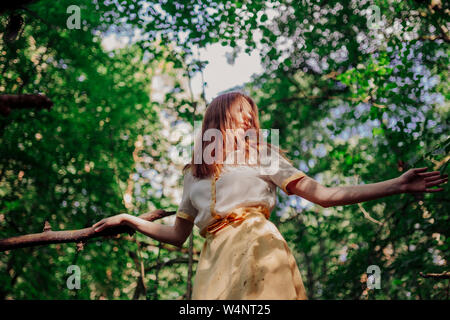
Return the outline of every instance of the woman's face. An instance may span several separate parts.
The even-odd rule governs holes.
[[[242,129],[245,131],[251,128],[252,124],[251,107],[245,104],[240,104],[236,103],[238,104],[233,105],[231,109],[231,113],[233,117],[234,123],[234,128],[231,129]]]
[[[227,140],[232,139],[229,141],[235,141],[235,138],[239,139],[241,146],[244,142],[244,138],[246,134],[247,130],[253,128],[252,110],[250,106],[243,104],[236,103],[236,104],[232,106],[230,110],[233,120],[231,131],[227,130]],[[236,145],[232,146],[227,143],[226,150],[227,153],[234,150],[236,147]]]

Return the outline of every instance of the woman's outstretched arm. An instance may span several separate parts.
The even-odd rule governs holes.
[[[98,232],[106,228],[122,225],[126,225],[156,240],[174,245],[178,247],[181,247],[191,232],[194,224],[190,221],[176,217],[175,225],[170,226],[148,221],[128,214],[119,214],[114,216],[103,219],[93,225],[96,232]]]
[[[351,186],[325,187],[310,177],[306,176],[299,180],[293,181],[286,188],[292,193],[302,197],[325,208],[335,206],[353,204],[367,201],[401,193],[411,193],[438,192],[443,190],[443,188],[432,189],[430,188],[448,182],[448,175],[441,176],[439,171],[426,172],[427,168],[417,168],[411,169],[400,176],[396,178],[376,183],[363,185]]]

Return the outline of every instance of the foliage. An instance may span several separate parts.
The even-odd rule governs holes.
[[[16,41],[0,43],[0,91],[13,94],[42,92],[54,101],[51,111],[14,111],[9,117],[1,117],[0,171],[0,237],[39,232],[47,219],[55,229],[73,229],[86,227],[104,217],[126,210],[135,215],[151,208],[176,209],[175,197],[166,190],[176,189],[172,176],[180,178],[179,166],[171,166],[170,150],[178,141],[169,140],[163,133],[178,124],[201,118],[205,102],[189,93],[188,80],[208,63],[192,58],[193,48],[219,43],[232,48],[231,56],[259,49],[265,71],[243,87],[258,103],[263,128],[280,128],[280,142],[299,168],[325,185],[331,186],[378,182],[396,177],[409,168],[426,166],[434,170],[448,171],[449,150],[448,65],[448,4],[440,1],[142,1],[81,1],[82,30],[66,29],[68,1],[53,2],[41,0],[22,10],[26,26]],[[277,224],[296,256],[310,299],[448,299],[448,282],[421,278],[419,272],[441,272],[448,269],[449,223],[448,200],[444,192],[420,196],[408,194],[397,195],[361,204],[382,226],[365,219],[358,204],[327,209],[279,194],[279,206],[271,219]],[[185,263],[170,264],[157,271],[157,262],[173,260],[186,254],[159,248],[157,242],[139,235],[136,239],[147,243],[138,250],[136,242],[120,239],[89,243],[78,254],[73,245],[59,245],[11,251],[0,256],[0,289],[3,298],[60,299],[80,298],[132,299],[140,276],[139,251],[146,267],[147,299],[180,299],[185,293],[187,267]],[[116,32],[133,35],[138,29],[140,36],[122,49],[107,51],[100,45],[103,38]],[[74,292],[65,288],[66,267],[72,264],[80,265],[83,275],[82,289]],[[369,265],[378,265],[382,272],[381,289],[367,290],[365,277]],[[379,6],[381,17],[378,27],[368,24],[373,14],[372,5]],[[163,99],[155,99],[155,83],[164,74]],[[6,14],[0,18],[2,35],[7,22]],[[200,251],[202,243],[196,232],[195,249]],[[148,162],[137,162],[132,152]],[[131,196],[129,204],[123,194]]]

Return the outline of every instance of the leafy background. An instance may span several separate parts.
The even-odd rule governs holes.
[[[446,172],[450,152],[448,86],[449,6],[445,1],[162,1],[77,1],[81,11],[81,29],[66,28],[70,1],[39,0],[15,10],[25,21],[14,41],[5,41],[10,11],[3,11],[0,17],[0,92],[10,94],[43,93],[55,103],[51,110],[14,110],[9,116],[0,116],[0,238],[42,231],[46,219],[55,231],[84,228],[105,217],[124,212],[136,215],[158,208],[175,211],[180,198],[183,160],[176,151],[189,145],[188,136],[195,120],[200,120],[208,102],[204,94],[194,95],[191,89],[192,76],[202,73],[208,62],[197,59],[193,50],[217,43],[229,47],[230,64],[238,54],[259,51],[264,71],[236,88],[250,94],[258,104],[262,127],[280,129],[280,143],[298,168],[326,186],[366,184],[394,178],[411,167],[425,167]],[[449,299],[449,280],[424,279],[418,273],[438,273],[448,270],[450,240],[449,235],[448,185],[443,192],[423,195],[400,194],[359,204],[326,208],[278,192],[278,203],[271,219],[279,228],[295,255],[310,299]],[[192,247],[194,264],[189,266],[188,240],[182,250],[138,234],[88,242],[80,252],[73,243],[9,250],[0,254],[0,298],[5,299],[189,299],[188,270],[194,271],[203,242],[195,227]],[[69,290],[66,285],[68,266],[75,264],[81,268],[81,289]],[[372,264],[381,268],[381,289],[367,289],[366,270]],[[106,50],[101,41],[111,34],[127,35],[130,41],[118,49]],[[380,20],[373,20],[372,4],[380,10]],[[175,217],[166,217],[160,223],[172,224]],[[365,212],[381,223],[366,219]]]

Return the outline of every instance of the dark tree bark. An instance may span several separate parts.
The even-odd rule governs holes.
[[[37,94],[21,94],[17,95],[0,95],[0,115],[8,116],[13,109],[33,109],[40,110],[45,109],[49,110],[53,105],[53,103],[50,99],[43,95]]]
[[[21,8],[34,2],[39,1],[37,0],[16,0],[14,1],[4,1],[0,3],[0,14],[2,14],[7,11],[13,11]]]
[[[421,272],[420,271],[420,276],[424,278],[444,279],[450,279],[450,271],[445,271],[447,272],[439,273],[429,273],[425,274]]]
[[[135,230],[127,226],[122,226],[105,229],[99,232],[95,232],[93,227],[76,230],[56,231],[52,231],[49,223],[46,221],[43,233],[29,234],[0,240],[0,252],[20,248],[59,243],[65,243],[74,242],[79,244],[80,246],[89,239],[100,237],[111,237],[123,233],[133,234]],[[141,215],[138,217],[148,221],[154,221],[175,214],[175,211],[166,211],[160,209]]]

